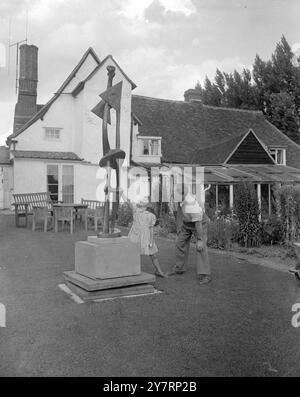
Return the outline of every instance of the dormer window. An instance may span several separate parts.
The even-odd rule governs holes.
[[[61,128],[54,128],[46,127],[45,130],[45,139],[48,140],[54,141],[56,140],[60,140],[60,132]]]
[[[276,164],[281,165],[286,165],[286,149],[282,148],[278,148],[270,147],[269,150],[271,156],[274,160]]]
[[[140,137],[138,138],[142,140],[142,152],[141,154],[145,156],[161,156],[161,138],[151,137]]]

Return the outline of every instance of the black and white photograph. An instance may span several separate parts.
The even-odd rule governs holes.
[[[205,378],[300,378],[300,0],[0,0],[0,378],[93,378],[93,392],[119,392],[133,395],[142,392],[204,392]]]

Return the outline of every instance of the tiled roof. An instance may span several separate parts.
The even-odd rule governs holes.
[[[110,55],[106,56],[100,63],[100,61],[94,50],[90,47],[85,53],[77,65],[62,85],[50,100],[44,105],[37,105],[37,113],[27,122],[13,134],[8,137],[8,140],[15,138],[17,136],[39,119],[43,118],[51,106],[61,94],[65,88],[73,78],[76,74],[79,69],[86,59],[88,55],[92,55],[97,63],[97,65],[91,73],[72,90],[72,95],[75,96],[84,88],[85,82],[89,80],[104,63],[110,58],[115,62],[121,72],[124,76],[130,83],[132,85],[132,89],[136,88],[135,84],[124,72],[113,57]]]
[[[5,146],[0,146],[0,164],[10,164],[10,159],[9,148]]]
[[[223,160],[223,153],[225,146],[230,146],[251,128],[262,143],[268,146],[276,145],[286,147],[287,151],[287,165],[300,169],[300,147],[265,119],[262,112],[207,106],[197,102],[187,102],[161,99],[132,95],[132,110],[142,123],[139,129],[142,136],[162,136],[162,145],[163,161],[179,163],[190,163],[198,151],[202,151],[204,163],[215,164]],[[197,158],[197,163],[202,164],[201,158]],[[207,147],[210,153],[204,153]],[[212,159],[210,163],[209,159],[210,155]]]
[[[233,151],[242,139],[247,133],[244,133],[230,139],[224,140],[217,144],[204,148],[200,150],[196,151],[191,159],[191,163],[196,163],[204,165],[215,165],[224,163],[227,158]]]
[[[61,160],[78,161],[82,161],[75,153],[71,152],[61,152],[39,151],[33,151],[17,150],[12,152],[15,159],[16,158],[21,158],[42,159],[46,159]]]

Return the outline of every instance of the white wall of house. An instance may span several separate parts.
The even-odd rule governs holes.
[[[89,54],[80,68],[76,73],[76,74],[65,88],[62,93],[71,93],[76,86],[82,81],[91,73],[92,73],[95,68],[98,64],[95,59],[91,54]]]
[[[14,159],[14,192],[19,193],[25,193],[44,192],[48,190],[47,181],[47,164],[53,164],[58,165],[59,179],[59,199],[62,199],[62,187],[61,183],[62,169],[63,165],[73,165],[74,169],[74,202],[80,203],[82,198],[93,200],[99,199],[99,191],[103,192],[103,180],[99,174],[99,166],[91,164],[85,163],[62,161],[47,160],[19,159]]]
[[[112,59],[108,59],[89,81],[87,81],[83,90],[74,98],[70,93],[63,93],[55,100],[42,119],[38,120],[24,131],[17,138],[18,142],[16,146],[16,150],[57,151],[67,151],[74,152],[81,158],[94,164],[98,164],[103,152],[102,149],[102,120],[90,111],[101,101],[99,94],[105,91],[107,86],[107,72],[106,67],[113,64],[116,68],[116,74],[113,81],[113,85],[123,80],[123,86],[121,103],[120,136],[121,149],[125,151],[127,160],[129,159],[130,149],[131,107],[131,93],[132,87],[130,82],[126,79]],[[108,126],[111,149],[115,147],[116,116],[114,110],[111,110],[111,119],[112,123]],[[60,140],[46,140],[45,133],[45,127],[60,128]],[[76,77],[77,83],[86,77],[91,71],[91,64],[86,69],[83,65],[80,71],[80,80]],[[72,81],[67,87],[65,91],[68,92],[76,84]],[[83,74],[82,69],[86,70],[87,75]]]
[[[6,209],[10,208],[12,202],[13,180],[13,167],[10,165],[0,165],[0,209]]]
[[[39,119],[19,135],[16,138],[18,142],[16,146],[16,150],[50,151],[74,151],[74,104],[74,98],[69,94],[62,94],[52,105],[44,116],[43,120]],[[56,141],[52,140],[47,140],[45,136],[45,128],[48,127],[61,128],[60,133],[60,139]]]
[[[95,68],[96,63],[93,57],[88,57],[74,78],[68,85],[60,96],[54,101],[45,115],[17,136],[16,150],[39,151],[73,152],[86,161],[82,163],[74,162],[64,162],[36,159],[24,159],[16,158],[14,162],[14,182],[13,189],[15,193],[42,192],[47,190],[47,164],[59,164],[59,171],[63,164],[74,164],[74,202],[80,202],[81,198],[92,199],[100,199],[103,191],[103,181],[99,181],[99,161],[103,154],[102,143],[102,120],[90,111],[101,101],[99,94],[106,90],[108,77],[106,67],[111,64],[116,68],[113,86],[123,80],[120,119],[120,148],[125,151],[126,157],[123,166],[129,165],[130,157],[131,113],[131,99],[132,85],[118,67],[110,56],[105,62],[86,83],[82,91],[74,98],[70,93],[80,81],[84,80]],[[111,113],[111,123],[108,127],[109,140],[111,148],[115,148],[116,120],[116,113],[112,108]],[[60,129],[60,140],[50,140],[45,137],[45,127]],[[115,171],[112,171],[112,178],[114,178]],[[100,188],[98,183],[102,184]]]
[[[97,190],[101,182],[98,175],[99,167],[98,165],[86,164],[77,164],[75,167],[75,195],[74,202],[81,202],[82,198],[90,200],[98,200],[99,198],[97,194]],[[100,190],[103,191],[103,189]]]
[[[14,159],[14,193],[26,193],[43,192],[47,191],[46,163],[42,160],[18,159]]]

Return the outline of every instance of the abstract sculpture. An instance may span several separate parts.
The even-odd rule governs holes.
[[[107,90],[100,94],[101,100],[91,111],[103,120],[102,127],[102,137],[103,157],[100,159],[99,166],[107,169],[107,182],[104,190],[105,194],[104,216],[103,223],[103,232],[98,235],[98,237],[115,237],[120,236],[120,233],[114,229],[119,207],[120,195],[120,169],[126,155],[124,151],[120,149],[120,113],[122,89],[122,81],[113,86],[112,82],[115,75],[115,66],[107,66],[108,76]],[[116,112],[116,149],[111,149],[108,138],[108,124],[111,124],[110,111],[112,107]],[[111,172],[112,168],[116,173],[116,189],[111,189]],[[113,199],[111,223],[109,226],[110,194],[115,192]]]

